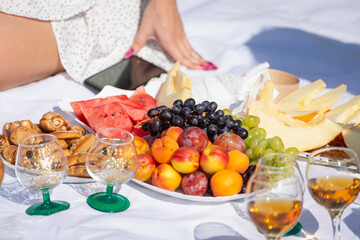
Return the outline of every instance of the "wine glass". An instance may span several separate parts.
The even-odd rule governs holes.
[[[256,226],[260,232],[264,234],[267,239],[279,239],[287,232],[295,226],[301,214],[303,199],[303,194],[301,180],[295,175],[284,172],[259,172],[253,175],[249,180],[246,187],[246,201],[248,213],[251,220]]]
[[[285,172],[290,174],[294,174],[296,176],[301,180],[300,183],[301,183],[303,192],[305,191],[305,183],[304,178],[300,170],[300,168],[296,160],[290,154],[284,153],[269,153],[259,158],[254,174],[265,171],[274,171]]]
[[[261,172],[282,172],[295,175],[299,178],[302,191],[303,195],[305,191],[305,182],[300,170],[299,166],[297,162],[290,154],[284,153],[268,153],[259,159],[255,169],[254,174]],[[298,233],[302,229],[302,225],[298,222],[293,229],[283,235],[285,236],[294,235]]]
[[[129,200],[124,196],[113,192],[113,187],[120,184],[128,182],[134,175],[138,167],[138,163],[137,156],[132,134],[125,130],[116,128],[107,128],[98,131],[87,156],[86,165],[87,171],[93,179],[107,186],[106,192],[100,192],[90,195],[87,199],[87,203],[94,209],[105,212],[118,212],[126,210],[130,205]]]
[[[43,202],[33,205],[26,210],[26,213],[30,215],[50,215],[67,209],[71,206],[69,203],[62,201],[51,201],[50,198],[49,190],[61,184],[67,175],[68,167],[68,161],[59,145],[55,136],[51,134],[40,134],[27,137],[19,142],[16,158],[15,170],[17,178],[21,184],[28,188],[32,188],[33,190],[42,191],[43,198]]]
[[[333,233],[333,239],[340,239],[340,226],[342,213],[346,207],[354,201],[359,193],[360,188],[359,169],[359,159],[356,153],[352,149],[341,147],[326,147],[313,151],[308,159],[306,174],[307,183],[309,191],[314,200],[326,209],[329,213],[332,221]]]

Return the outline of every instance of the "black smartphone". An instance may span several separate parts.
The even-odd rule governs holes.
[[[141,85],[145,85],[151,78],[160,76],[161,74],[166,72],[164,70],[138,57],[134,56],[129,59],[124,59],[120,62],[92,76],[85,80],[85,84],[89,85],[94,88],[100,90],[105,86],[109,85],[123,89],[132,90]]]

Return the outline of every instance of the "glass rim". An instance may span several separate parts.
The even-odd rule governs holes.
[[[118,140],[125,140],[127,141],[121,142],[117,142],[113,143],[113,141],[111,144],[119,146],[121,145],[125,145],[129,143],[133,142],[135,136],[128,131],[120,128],[104,128],[95,133],[97,139],[102,143],[107,144],[109,144],[109,142],[106,142],[105,139]],[[121,138],[105,137],[100,137],[99,134],[105,131],[110,131],[108,130],[113,130],[125,133],[131,139],[127,140],[127,137],[122,139]]]
[[[41,146],[45,144],[53,142],[57,142],[57,139],[55,135],[50,133],[43,133],[39,134],[34,134],[26,137],[20,140],[18,146],[31,147],[37,146]],[[34,144],[28,144],[22,143],[31,138],[35,138],[37,137],[47,137],[51,138],[47,141],[46,142],[42,142]]]
[[[251,178],[251,181],[259,183],[263,183],[272,184],[277,182],[271,182],[260,179],[256,180],[257,179],[253,179],[257,176],[275,175],[278,176],[287,176],[287,178],[293,179],[289,183],[301,181],[298,176],[289,173],[274,171],[269,171],[267,172],[259,172],[251,176],[249,180],[249,182]]]
[[[353,162],[354,159],[355,161],[355,162],[358,168],[359,168],[360,164],[359,161],[359,157],[355,151],[350,148],[333,146],[328,146],[330,147],[325,147],[317,149],[311,152],[309,158],[308,156],[308,161],[311,162],[318,161],[322,159],[317,160],[316,157],[316,155],[329,151],[335,150],[340,151],[342,151],[348,154],[350,158],[338,159],[340,160],[334,159],[332,160],[336,161],[340,161],[341,160],[342,163],[346,163]],[[329,161],[329,158],[327,157],[322,157],[324,158],[328,158]],[[339,165],[337,166],[341,167],[343,166]],[[321,156],[318,157],[321,158]]]
[[[295,158],[293,156],[287,153],[268,153],[260,157],[257,164],[256,164],[257,166],[261,164],[263,159],[266,159],[266,156],[275,156],[284,155],[290,157],[291,161],[291,163],[284,166],[278,166],[280,167],[266,165],[262,165],[269,169],[281,169],[290,167],[296,165],[294,164]]]

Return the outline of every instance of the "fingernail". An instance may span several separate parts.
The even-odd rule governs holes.
[[[210,69],[215,70],[216,70],[219,68],[211,62],[207,61],[207,63],[211,66]]]
[[[203,69],[206,70],[210,70],[211,65],[207,64],[208,65],[204,65],[200,64],[199,66]]]
[[[125,53],[124,57],[125,59],[129,59],[133,54],[134,50],[135,49],[131,48]]]

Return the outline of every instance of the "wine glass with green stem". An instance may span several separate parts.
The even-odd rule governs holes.
[[[341,216],[345,208],[353,202],[359,194],[360,184],[359,159],[355,151],[351,150],[350,148],[338,147],[324,147],[311,152],[310,157],[309,155],[306,171],[306,177],[308,189],[312,198],[329,212],[332,221],[333,233],[333,239],[340,239],[340,230]]]
[[[268,240],[275,239],[279,239],[286,233],[296,225],[301,214],[303,202],[303,193],[301,181],[297,176],[284,172],[274,172],[268,171],[266,172],[259,172],[250,177],[246,187],[246,204],[248,213],[251,220],[262,234],[265,235]]]
[[[22,185],[37,191],[41,191],[43,196],[43,202],[33,205],[26,210],[26,213],[30,215],[49,215],[68,209],[71,205],[64,201],[51,201],[49,190],[54,188],[62,183],[67,176],[68,168],[68,160],[65,156],[54,135],[50,134],[39,134],[26,137],[20,141],[18,146],[16,158],[15,171],[17,178]]]
[[[123,211],[129,208],[130,204],[129,200],[124,196],[113,192],[113,187],[127,182],[131,180],[138,168],[138,163],[135,145],[133,135],[127,131],[119,128],[107,128],[98,131],[87,156],[86,165],[87,171],[93,179],[107,186],[106,192],[100,192],[90,195],[87,199],[87,203],[94,209],[105,212],[118,212]]]

